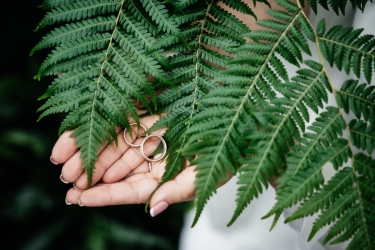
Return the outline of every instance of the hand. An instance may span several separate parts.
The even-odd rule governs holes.
[[[62,169],[61,180],[65,183],[73,183],[74,187],[67,192],[66,199],[66,204],[78,204],[82,206],[101,206],[125,204],[134,204],[145,203],[158,184],[164,172],[165,162],[153,162],[151,172],[149,172],[148,162],[141,156],[139,148],[130,147],[123,139],[123,131],[117,128],[118,134],[118,148],[113,143],[104,145],[99,153],[98,158],[93,176],[93,187],[89,189],[85,190],[87,186],[87,174],[83,171],[80,157],[75,145],[74,138],[70,138],[71,131],[64,132],[55,145],[52,151],[51,161],[57,164],[65,163]],[[194,167],[189,167],[184,170],[173,180],[166,183],[156,191],[150,203],[151,211],[151,215],[156,215],[166,208],[170,204],[190,200],[194,198],[194,184],[195,176]],[[145,152],[147,156],[154,151],[159,142],[157,138],[150,138],[145,145]],[[155,115],[142,118],[140,122],[148,128],[160,117]],[[151,133],[163,136],[164,130],[161,130]],[[133,130],[133,134],[137,134],[137,129],[134,125]],[[143,139],[139,138],[133,143],[140,143]],[[155,158],[160,157],[156,154]]]

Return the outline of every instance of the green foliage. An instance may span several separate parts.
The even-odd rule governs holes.
[[[41,99],[49,98],[40,109],[41,117],[58,112],[69,112],[59,130],[76,129],[73,134],[80,149],[86,171],[91,177],[97,152],[104,140],[110,141],[116,138],[114,126],[129,128],[128,116],[138,119],[132,99],[138,100],[149,112],[166,113],[148,132],[167,127],[165,138],[168,144],[166,169],[159,186],[178,175],[185,160],[196,166],[196,214],[193,225],[197,222],[205,205],[221,183],[231,175],[238,174],[237,207],[229,224],[233,223],[252,200],[260,195],[264,188],[268,188],[268,180],[278,177],[276,204],[264,217],[274,216],[274,226],[285,209],[294,205],[300,206],[285,222],[320,213],[311,233],[310,240],[323,226],[332,225],[324,243],[336,243],[352,239],[348,249],[373,249],[375,244],[373,207],[374,179],[375,120],[374,111],[375,87],[370,85],[375,65],[375,37],[371,34],[362,34],[363,30],[336,26],[327,31],[323,19],[315,30],[303,10],[303,1],[276,0],[280,8],[267,11],[270,18],[256,22],[265,29],[252,31],[234,15],[223,8],[216,1],[172,0],[164,2],[154,0],[111,1],[107,0],[71,1],[46,1],[41,7],[52,9],[40,23],[38,29],[47,25],[63,23],[44,37],[31,53],[44,48],[55,47],[41,66],[37,76],[58,75]],[[332,84],[323,58],[348,74],[352,71],[357,79],[348,79],[338,88]],[[224,5],[256,19],[255,11],[243,0],[224,0]],[[310,6],[317,13],[317,4],[343,14],[348,1],[309,1]],[[336,172],[331,180],[325,180],[321,170],[331,162]],[[362,10],[367,2],[350,0],[352,5]],[[319,60],[313,59],[311,50],[312,42],[316,46]],[[286,67],[297,66],[294,76],[290,77]],[[335,98],[337,106],[327,106],[329,97]],[[360,76],[365,76],[367,83],[359,83]],[[163,52],[172,53],[165,59]],[[318,118],[311,119],[312,114]]]
[[[316,14],[317,10],[317,5],[319,4],[323,7],[328,10],[331,7],[338,16],[340,12],[345,15],[345,8],[348,3],[348,0],[333,1],[331,0],[307,0],[309,4]],[[354,9],[356,7],[362,10],[364,9],[367,2],[372,2],[372,0],[350,0],[351,3]]]
[[[41,99],[50,98],[38,111],[44,111],[40,118],[52,113],[63,112],[69,112],[60,129],[60,133],[66,129],[76,129],[74,136],[82,153],[83,165],[89,177],[89,185],[91,185],[91,177],[95,167],[96,155],[104,140],[110,141],[118,139],[114,129],[115,126],[130,128],[128,119],[128,115],[139,121],[133,99],[135,99],[150,109],[147,97],[156,102],[153,85],[147,77],[147,73],[154,77],[156,81],[162,84],[171,84],[162,69],[163,59],[157,51],[151,54],[147,53],[155,39],[156,30],[152,29],[158,25],[166,32],[177,32],[178,28],[161,3],[154,1],[130,2],[110,0],[95,0],[91,1],[45,1],[42,6],[52,8],[38,26],[37,30],[47,25],[63,24],[46,35],[38,45],[34,47],[31,54],[40,49],[53,46],[54,48],[40,68],[36,78],[40,78],[44,75],[57,75],[56,79]],[[146,16],[147,11],[150,16]]]

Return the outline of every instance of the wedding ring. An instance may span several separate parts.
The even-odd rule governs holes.
[[[152,162],[150,161],[148,161],[148,164],[149,172],[153,171],[152,170]]]
[[[147,135],[144,139],[140,145],[140,150],[141,154],[144,158],[145,159],[150,162],[157,162],[161,160],[165,155],[167,150],[167,146],[165,141],[161,136],[157,135],[154,135],[150,134],[152,135]],[[163,145],[163,152],[161,156],[157,159],[152,159],[147,157],[144,152],[144,145],[147,140],[152,137],[156,137],[159,138]],[[150,165],[149,166],[150,168]]]
[[[133,147],[139,147],[142,145],[140,144],[133,144],[128,141],[126,137],[126,133],[127,129],[125,127],[124,132],[124,139],[127,144]],[[141,124],[139,124],[144,130],[145,131],[147,130],[145,126]],[[138,125],[137,124],[137,123],[131,123],[130,126]],[[146,138],[148,135],[149,134],[146,134]]]

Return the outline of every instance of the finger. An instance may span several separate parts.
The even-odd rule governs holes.
[[[82,191],[83,190],[70,189],[66,196],[66,202],[74,204],[78,204],[82,206],[93,207],[114,205],[129,204],[141,204],[146,202],[149,196],[156,187],[158,182],[149,175],[147,179],[141,179],[134,182],[122,182],[107,184],[101,184],[89,189]]]
[[[123,135],[123,131],[119,132],[120,128],[115,128],[118,133],[118,143],[117,147],[113,141],[110,145],[106,142],[102,147],[99,153],[98,159],[95,164],[95,170],[92,177],[92,185],[95,185],[103,176],[109,167],[110,168],[130,147],[124,140]],[[68,160],[63,167],[62,171],[63,179],[69,182],[74,182],[76,187],[80,189],[86,189],[88,184],[87,180],[88,180],[86,172],[83,171],[82,165],[82,161],[80,158],[80,152],[78,151],[72,158]],[[151,126],[160,116],[155,115],[153,116],[146,117],[140,120],[143,125],[147,126]],[[132,134],[135,135],[143,132],[143,130],[139,131],[137,127],[133,125],[132,130]],[[131,164],[127,170],[127,173],[133,170],[137,166],[132,165]],[[133,143],[136,138],[135,136],[133,139],[128,138],[129,141]],[[131,118],[129,122],[134,122]],[[117,182],[119,179],[116,179]]]
[[[142,162],[136,169],[135,169],[128,174],[127,174],[125,178],[128,178],[135,175],[143,174],[151,172],[150,170],[150,166],[152,169],[152,165],[150,165],[151,163],[147,161]]]
[[[72,157],[77,150],[74,139],[70,137],[73,131],[65,131],[58,139],[55,144],[52,150],[51,157],[51,161],[56,164],[60,164],[65,163],[68,159]]]
[[[159,183],[163,174],[165,170],[165,165],[166,165],[165,161],[154,162],[150,162],[144,161],[139,168],[137,168],[133,171],[131,171],[135,174],[131,175],[127,175],[127,177],[123,180],[125,181],[132,182],[143,178],[147,178],[146,173],[151,173],[152,178],[156,180]],[[161,154],[158,154],[153,157],[157,158],[161,156]],[[141,170],[137,169],[141,168]],[[151,171],[149,170],[151,167]],[[147,167],[147,172],[146,170]]]
[[[82,160],[80,157],[80,151],[77,150],[65,163],[62,168],[62,175],[64,180],[71,183],[76,182],[79,177],[84,173],[84,169],[82,167]],[[87,188],[87,181],[86,179],[86,183],[78,183],[79,188],[83,189]],[[99,154],[107,147],[108,143],[106,140],[103,145],[101,147],[99,151]],[[101,178],[95,178],[95,182],[92,183],[94,184]],[[119,133],[120,129],[121,128],[116,128],[116,132]],[[66,145],[66,147],[73,147],[70,145]],[[68,138],[73,140],[75,139],[73,138]],[[75,145],[74,143],[74,147],[75,149]],[[95,172],[94,170],[94,174],[95,176]],[[86,177],[87,179],[87,174]]]
[[[152,217],[156,216],[162,212],[171,204],[176,203],[193,200],[195,197],[195,184],[196,172],[194,171],[195,167],[187,167],[174,179],[167,182],[160,187],[154,194],[151,199],[150,204],[150,213]]]
[[[126,176],[132,171],[142,164],[145,160],[141,154],[139,147],[131,147],[125,152],[123,156],[116,161],[111,167],[107,169],[102,179],[106,183],[113,183],[118,181],[122,179]],[[148,156],[156,149],[160,142],[158,138],[154,137],[150,137],[144,145],[144,153]],[[146,116],[142,122],[147,128],[151,127],[154,122],[160,117],[157,116],[152,116],[148,117]],[[157,131],[156,130],[153,134],[162,136],[165,132],[165,128]],[[133,143],[138,144],[142,142],[144,138],[139,138]]]
[[[123,135],[123,130],[118,135],[118,144],[117,146],[113,143],[104,148],[102,152],[99,154],[97,162],[95,164],[95,170],[92,179],[93,185],[102,179],[105,183],[114,183],[124,178],[128,174],[139,166],[145,160],[140,154],[139,148],[131,147],[125,142]],[[141,124],[148,128],[152,126],[152,124],[160,118],[157,114],[152,116],[148,116],[140,119]],[[84,171],[75,182],[76,188],[83,189],[87,188],[87,175]],[[149,154],[157,147],[157,141],[148,143],[146,153]],[[137,139],[134,135],[133,139],[127,136],[127,140],[132,143],[139,144],[143,141],[143,137]],[[143,133],[143,128],[139,132],[137,126],[132,126],[132,135]],[[160,130],[154,133],[159,133],[163,134],[164,130]],[[109,170],[110,174],[107,174]]]

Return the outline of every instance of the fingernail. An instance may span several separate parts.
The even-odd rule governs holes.
[[[73,185],[74,189],[79,190],[75,185],[75,183],[71,184]]]
[[[162,212],[169,206],[167,202],[166,201],[162,201],[160,202],[150,209],[150,213],[151,217],[155,217],[156,216]]]
[[[50,160],[54,165],[58,165],[60,163],[55,162],[52,157],[53,156],[50,156]]]
[[[69,182],[64,179],[62,173],[60,176],[60,179],[63,183],[68,184]]]
[[[78,200],[78,204],[80,207],[84,207],[85,206],[81,204],[80,200]]]
[[[69,203],[65,198],[65,201],[66,205],[71,205],[73,203]]]

